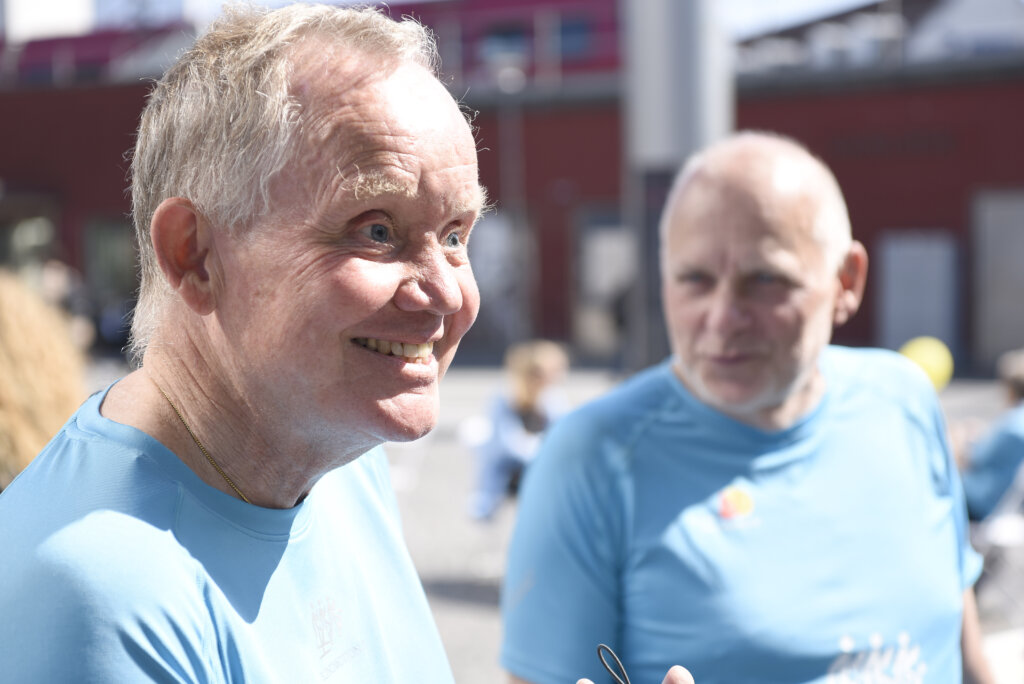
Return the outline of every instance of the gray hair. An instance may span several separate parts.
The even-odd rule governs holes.
[[[271,182],[301,147],[302,110],[290,87],[292,49],[306,39],[319,39],[327,46],[378,58],[385,63],[417,63],[437,75],[439,62],[435,41],[428,30],[413,20],[395,21],[374,8],[341,8],[322,5],[295,4],[276,10],[246,6],[229,7],[156,83],[143,112],[131,164],[132,209],[139,252],[141,284],[132,324],[130,351],[139,360],[151,338],[170,292],[159,269],[150,235],[150,225],[159,203],[170,197],[186,197],[216,229],[237,230],[269,211]]]
[[[813,227],[813,235],[825,249],[826,263],[830,270],[838,269],[849,251],[852,243],[852,230],[847,208],[840,186],[828,166],[799,142],[787,136],[772,132],[744,130],[691,155],[676,176],[669,194],[669,199],[677,197],[681,189],[712,164],[716,154],[729,147],[746,144],[772,144],[785,151],[787,155],[801,163],[805,163],[819,185],[820,196]],[[660,220],[660,232],[663,243],[671,219],[670,212],[664,211]]]

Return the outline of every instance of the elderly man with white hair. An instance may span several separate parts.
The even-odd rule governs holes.
[[[141,295],[132,328],[141,367],[88,400],[18,479],[0,495],[0,679],[12,682],[452,682],[452,673],[403,540],[381,443],[417,438],[432,429],[438,418],[438,383],[478,311],[479,296],[468,260],[467,239],[485,203],[472,132],[460,108],[436,77],[436,51],[427,31],[412,21],[395,22],[377,11],[296,4],[276,11],[240,8],[216,21],[157,83],[145,107],[132,163],[132,197],[142,265]]]

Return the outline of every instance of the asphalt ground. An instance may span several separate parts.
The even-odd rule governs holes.
[[[461,684],[489,684],[507,681],[497,661],[501,634],[498,600],[506,547],[515,520],[515,503],[510,501],[486,525],[473,521],[466,513],[475,470],[472,452],[460,438],[460,426],[482,413],[490,397],[503,386],[499,369],[464,367],[454,366],[443,382],[441,419],[437,428],[425,438],[409,443],[388,445],[393,481],[402,514],[406,539],[424,585],[457,681]],[[978,589],[979,608],[989,656],[1000,684],[1024,683],[1024,542],[990,550],[987,573]],[[1003,408],[999,386],[993,381],[955,380],[940,395],[950,422],[972,420],[989,424]],[[620,380],[610,372],[574,369],[564,386],[570,402],[577,405],[601,394]],[[125,371],[122,365],[109,359],[94,364],[89,381],[94,388],[101,388]]]

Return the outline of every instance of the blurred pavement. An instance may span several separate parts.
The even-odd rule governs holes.
[[[504,684],[507,678],[497,663],[500,638],[498,599],[505,549],[514,521],[514,504],[507,504],[490,524],[473,523],[465,513],[475,469],[471,453],[458,439],[458,427],[465,419],[481,414],[492,394],[500,389],[503,376],[499,369],[463,368],[456,364],[442,384],[442,410],[438,428],[421,440],[405,444],[389,444],[387,448],[409,548],[421,576],[450,659],[457,683],[464,684]],[[1000,684],[1024,683],[1024,545],[1005,552],[992,567],[993,574],[979,588],[979,605],[988,648]],[[996,382],[966,380],[953,382],[941,395],[950,420],[973,418],[988,423],[1002,410],[1002,398]],[[605,371],[573,370],[565,388],[574,406],[601,394],[619,381],[614,375]],[[125,372],[122,364],[114,360],[95,363],[89,376],[92,389],[100,389]]]

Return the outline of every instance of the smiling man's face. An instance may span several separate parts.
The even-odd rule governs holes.
[[[412,65],[370,72],[350,63],[333,63],[310,52],[295,68],[294,86],[304,110],[305,150],[284,171],[273,189],[274,211],[243,237],[232,238],[223,265],[229,281],[220,323],[235,358],[246,364],[246,390],[271,399],[267,411],[286,411],[293,425],[316,440],[320,430],[328,444],[334,436],[363,437],[367,444],[421,437],[438,422],[438,383],[479,310],[479,294],[468,259],[467,241],[485,200],[479,185],[475,146],[469,126],[446,89],[425,69]]]

